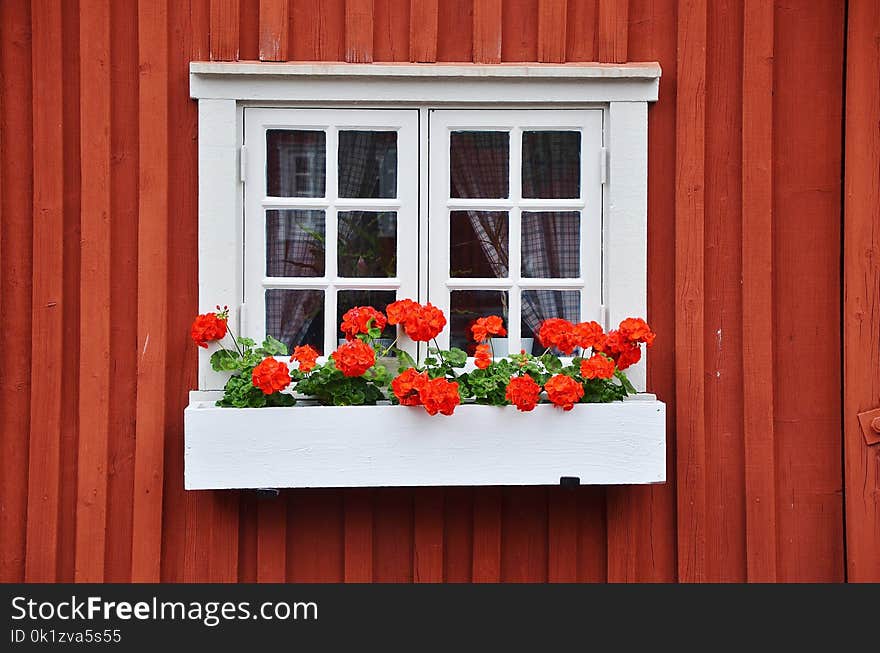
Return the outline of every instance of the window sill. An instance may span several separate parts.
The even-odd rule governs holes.
[[[216,408],[204,393],[194,393],[185,414],[185,489],[421,486],[556,485],[564,477],[576,477],[581,484],[642,484],[666,481],[666,435],[665,404],[646,394],[610,404],[580,404],[568,413],[544,403],[526,415],[511,407],[463,405],[450,417],[427,415],[422,408],[390,406],[340,407],[315,406],[251,409]]]

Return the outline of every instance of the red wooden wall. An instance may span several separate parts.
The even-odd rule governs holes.
[[[843,485],[841,273],[845,52],[855,73],[847,83],[864,107],[855,116],[869,133],[880,119],[876,87],[878,15],[870,0],[850,0],[850,49],[846,51],[846,0],[714,0],[33,0],[0,2],[0,207],[0,276],[3,364],[0,376],[0,580],[331,581],[639,581],[843,580],[847,575]],[[236,492],[183,492],[182,411],[196,382],[195,350],[186,332],[197,307],[197,111],[187,92],[189,60],[530,61],[659,61],[664,69],[659,102],[650,108],[649,252],[649,317],[660,336],[650,358],[649,385],[669,406],[669,483],[651,487],[288,491],[275,501]],[[867,481],[850,548],[866,551],[877,473]],[[877,134],[857,159],[862,191],[877,193]],[[867,564],[850,568],[850,579],[878,578]],[[860,456],[847,414],[847,440]],[[873,210],[858,197],[853,210]]]

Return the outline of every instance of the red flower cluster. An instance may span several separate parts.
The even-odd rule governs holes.
[[[320,354],[313,348],[310,345],[296,346],[291,358],[291,362],[298,362],[300,371],[306,373],[311,371],[316,366],[316,360]]]
[[[429,381],[424,384],[419,393],[421,401],[424,406],[426,411],[431,415],[436,415],[438,412],[444,415],[452,415],[456,406],[460,404],[460,399],[457,382],[451,382],[446,379],[441,377]]]
[[[482,369],[489,367],[492,362],[492,357],[489,344],[480,344],[476,346],[475,357],[475,364],[477,368]]]
[[[387,323],[387,318],[383,313],[370,306],[361,306],[352,308],[344,314],[340,328],[345,335],[347,340],[354,340],[358,334],[367,334],[371,325],[381,330],[384,329]]]
[[[545,388],[549,398],[552,403],[566,411],[571,410],[584,394],[584,390],[581,384],[572,378],[562,374],[557,374],[549,379],[545,384]]]
[[[191,327],[191,338],[199,347],[206,348],[208,342],[216,341],[222,339],[227,333],[228,311],[228,307],[224,307],[222,310],[217,306],[217,312],[198,315]]]
[[[609,379],[613,377],[615,369],[615,364],[613,360],[602,354],[596,353],[591,358],[582,360],[580,366],[581,375],[586,379]]]
[[[567,320],[560,318],[550,318],[543,321],[539,328],[537,335],[541,346],[547,348],[554,348],[566,355],[570,355],[578,345],[578,341],[575,326]]]
[[[355,339],[344,344],[338,347],[336,351],[331,354],[337,368],[347,377],[357,377],[362,375],[375,364],[375,351],[367,344],[359,339]]]
[[[474,341],[479,343],[485,341],[488,337],[497,336],[506,336],[507,332],[503,325],[503,321],[501,317],[497,316],[480,317],[471,325],[471,330]]]
[[[643,342],[649,347],[653,345],[656,335],[645,321],[640,318],[626,318],[619,324],[619,331],[622,337],[626,340],[633,343],[639,343]]]
[[[577,323],[574,327],[576,340],[579,347],[586,349],[594,346],[597,342],[601,342],[604,336],[604,332],[600,324],[594,321]]]
[[[505,397],[508,401],[516,406],[518,410],[526,412],[533,410],[538,403],[541,391],[541,387],[534,381],[530,375],[526,374],[525,375],[511,378],[506,389]]]
[[[441,310],[429,303],[422,305],[408,299],[403,299],[388,305],[387,310],[390,324],[402,324],[406,334],[413,340],[426,342],[436,337],[446,325],[446,319]]]
[[[408,368],[393,380],[391,384],[392,390],[402,406],[414,406],[421,405],[420,391],[430,379],[426,372],[419,372],[414,368]]]
[[[619,330],[612,330],[606,336],[603,341],[594,345],[594,350],[605,354],[612,358],[620,370],[624,370],[639,361],[641,357],[641,350],[638,342],[632,342],[623,337]]]
[[[271,395],[286,388],[291,382],[290,372],[286,364],[271,357],[266,358],[252,370],[252,384],[257,387],[266,395]]]

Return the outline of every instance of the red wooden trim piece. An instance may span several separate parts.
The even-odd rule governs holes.
[[[413,576],[414,582],[440,583],[444,581],[444,491],[440,488],[422,488],[415,491],[414,520],[414,563]]]
[[[568,2],[568,13],[566,23],[566,60],[573,62],[598,61],[598,0]]]
[[[287,61],[288,37],[288,27],[289,21],[288,10],[289,4],[288,0],[260,0],[259,9],[259,59],[265,61]]]
[[[706,429],[704,371],[704,241],[705,105],[707,9],[705,0],[684,0],[679,4],[678,31],[676,149],[676,220],[675,299],[677,320],[676,331],[676,396],[681,398],[676,408],[677,422],[676,437],[677,457],[679,580],[686,582],[706,581],[706,522],[708,517],[706,494]]]
[[[502,0],[479,0],[474,2],[473,15],[473,62],[478,63],[500,63],[501,59],[502,31]]]
[[[628,0],[599,0],[598,53],[599,61],[605,63],[623,63],[627,61],[628,39],[628,18],[629,4]]]
[[[473,512],[473,571],[472,578],[473,582],[500,582],[501,576],[501,541],[502,519],[502,488],[492,487],[474,489]]]
[[[103,582],[104,576],[108,478],[107,473],[110,410],[111,342],[110,300],[111,296],[111,190],[110,167],[111,155],[110,0],[83,0],[80,4],[80,109],[81,131],[90,137],[81,139],[80,152],[82,170],[87,172],[88,181],[82,185],[81,208],[80,355],[79,386],[88,390],[79,393],[79,438],[75,552],[75,581],[80,582]]]
[[[240,13],[239,0],[211,0],[210,9],[210,60],[227,61],[233,61],[239,59],[239,43]]]
[[[167,0],[157,0],[150,3],[141,3],[138,8],[140,81],[139,88],[139,144],[138,289],[137,307],[138,319],[138,361],[134,490],[132,537],[132,582],[158,582],[160,578],[166,387],[168,230],[169,216],[168,189],[168,25]]]
[[[373,581],[373,525],[372,492],[367,489],[352,489],[344,492],[344,580],[348,583],[367,583]]]
[[[880,346],[877,335],[880,330],[877,289],[880,285],[880,230],[880,187],[878,183],[878,162],[880,158],[880,61],[880,5],[872,0],[851,0],[849,4],[846,89],[844,263],[844,435],[846,502],[847,579],[856,582],[880,582],[880,464],[877,446],[868,447],[860,430],[857,413],[878,407],[880,392]]]
[[[257,555],[257,582],[264,583],[282,583],[286,581],[287,514],[288,504],[286,496],[280,496],[273,499],[266,499],[258,500],[257,510],[258,514]]]
[[[578,578],[578,498],[580,489],[556,487],[549,488],[548,503],[548,582],[577,582]]]
[[[411,0],[410,27],[410,61],[415,62],[437,62],[438,29],[438,0]]]
[[[356,63],[369,63],[373,61],[373,0],[346,0],[345,7],[345,58],[347,62]]]
[[[238,578],[239,545],[238,547],[240,496],[238,492],[215,492],[211,498],[213,505],[213,518],[211,522],[211,533],[208,550],[202,553],[208,557],[208,582],[221,583],[237,582]]]
[[[54,582],[57,577],[60,478],[60,456],[62,393],[62,341],[64,308],[63,285],[63,208],[64,188],[62,58],[62,15],[60,5],[48,0],[37,0],[31,6],[32,32],[33,116],[33,210],[32,341],[27,533],[25,582]]]
[[[747,579],[752,582],[772,582],[777,580],[776,562],[777,546],[773,369],[765,361],[773,361],[773,329],[767,327],[773,323],[773,240],[766,235],[773,232],[773,133],[773,61],[774,7],[772,0],[746,0],[743,11],[744,21],[743,33],[742,201],[743,391],[745,466]]]
[[[192,56],[194,60],[208,60],[210,57],[210,40],[211,0],[191,0],[190,5],[191,39]]]
[[[566,40],[568,5],[567,0],[540,0],[539,4],[538,27],[538,61],[548,63],[563,63],[566,59]]]

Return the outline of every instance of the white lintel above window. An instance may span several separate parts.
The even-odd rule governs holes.
[[[249,330],[240,309],[254,278],[265,287],[307,287],[307,281],[264,279],[259,265],[247,253],[263,245],[245,239],[245,216],[248,211],[285,209],[284,202],[269,197],[263,182],[258,200],[244,191],[261,174],[266,147],[252,147],[254,133],[264,139],[280,108],[294,110],[280,117],[287,128],[298,120],[329,130],[327,147],[336,146],[335,135],[348,124],[399,131],[398,197],[378,204],[418,213],[418,232],[435,236],[438,221],[429,222],[429,214],[439,206],[454,211],[459,200],[436,192],[440,175],[427,169],[449,167],[448,159],[426,152],[450,129],[484,122],[517,137],[532,129],[549,129],[559,121],[549,111],[539,115],[535,110],[568,110],[574,123],[566,129],[583,129],[581,171],[588,182],[572,200],[529,200],[513,187],[517,171],[511,166],[512,194],[502,209],[510,211],[510,248],[520,243],[513,231],[529,211],[576,211],[588,206],[602,225],[589,234],[582,223],[580,249],[592,263],[574,278],[554,279],[550,285],[522,274],[518,263],[498,288],[549,288],[582,292],[582,318],[600,320],[606,328],[629,316],[647,315],[647,103],[657,100],[661,69],[657,63],[533,65],[529,64],[391,64],[191,62],[191,96],[199,102],[199,308],[203,313],[219,303],[233,308],[233,328]],[[398,269],[415,272],[389,280],[385,285],[425,299],[438,291],[438,260],[448,271],[448,262],[435,257],[430,264],[425,237],[418,239],[418,260],[398,262]],[[345,210],[345,200],[335,198],[329,188],[322,198],[289,200],[300,209]],[[221,389],[226,378],[211,371],[207,352],[200,352],[199,390]],[[312,286],[332,289],[339,285],[335,262],[329,262],[325,280]],[[645,387],[644,361],[627,372],[639,390]],[[357,110],[402,110],[396,115],[356,117]],[[522,337],[518,323],[521,306],[512,298],[517,324],[511,324],[512,341]],[[466,288],[470,280],[442,280],[443,289]],[[379,281],[348,282],[341,286],[383,286]],[[473,211],[482,210],[481,199],[462,203]],[[329,330],[336,318],[329,309],[323,320]],[[520,146],[511,139],[511,157],[520,157]],[[331,119],[308,112],[333,109]],[[485,117],[493,110],[499,111],[498,121]],[[437,119],[430,123],[429,112],[438,111]],[[325,331],[325,343],[332,343],[333,336]],[[368,207],[370,200],[357,202],[359,208]],[[335,160],[328,148],[327,166]]]

